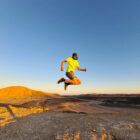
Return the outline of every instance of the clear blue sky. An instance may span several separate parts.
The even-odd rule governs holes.
[[[43,90],[49,92],[55,92],[68,94],[89,93],[140,93],[140,0],[1,0],[0,3],[0,88],[6,87],[6,86],[21,85],[36,89]],[[63,91],[63,84],[59,85],[55,84],[60,77],[65,76],[65,72],[61,72],[60,69],[61,61],[71,56],[73,52],[77,52],[79,55],[79,63],[81,68],[87,68],[88,72],[80,72],[76,70],[75,74],[82,80],[82,85],[68,87],[68,91]],[[64,68],[66,69],[67,65],[65,64]]]

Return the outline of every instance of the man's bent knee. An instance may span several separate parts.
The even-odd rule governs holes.
[[[81,79],[80,81],[77,77],[76,82],[76,84],[79,85],[81,84]]]
[[[79,85],[82,84],[81,80],[79,80]]]

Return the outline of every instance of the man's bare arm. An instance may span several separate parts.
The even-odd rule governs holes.
[[[67,62],[65,59],[63,62],[62,60],[61,67],[61,71],[64,71],[63,66],[65,62]]]
[[[79,67],[76,68],[80,71],[85,71],[86,73],[87,69],[82,69]]]

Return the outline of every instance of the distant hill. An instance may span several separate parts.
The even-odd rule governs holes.
[[[58,96],[57,97],[61,95],[57,94],[53,94],[47,93],[40,91],[33,90],[26,87],[20,86],[10,86],[12,87],[8,87],[0,89],[0,100],[4,100],[15,99],[21,99],[31,97],[41,97],[45,96],[54,97]]]

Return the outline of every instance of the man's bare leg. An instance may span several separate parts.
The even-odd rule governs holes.
[[[62,82],[64,82],[64,89],[66,90],[69,85],[80,85],[81,83],[81,81],[77,78],[71,79],[73,80],[66,79],[65,80],[63,76],[60,80],[58,80],[57,84],[58,82],[58,84]]]
[[[75,78],[71,80],[67,79],[65,79],[65,82],[67,82],[73,85],[80,85],[81,83],[81,81],[77,78]]]

